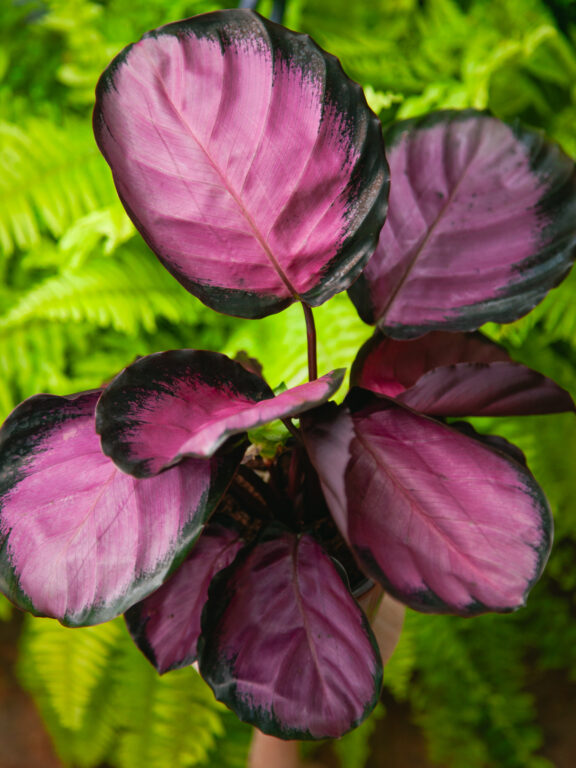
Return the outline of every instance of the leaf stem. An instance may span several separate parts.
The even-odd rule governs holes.
[[[283,21],[284,14],[287,0],[273,0],[273,6],[270,15],[271,21],[281,24]],[[255,10],[259,4],[259,0],[240,0],[237,8]]]
[[[295,426],[290,418],[282,418],[281,421],[292,435],[300,442],[302,441],[302,437],[299,429]]]
[[[309,375],[309,382],[318,379],[317,366],[317,338],[315,325],[313,316],[312,309],[309,305],[302,303],[302,305],[306,322],[307,334],[308,367]]]
[[[283,23],[284,11],[285,13],[286,0],[274,0],[273,7],[270,17],[271,21],[281,24]]]

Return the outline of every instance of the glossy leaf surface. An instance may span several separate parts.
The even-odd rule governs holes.
[[[352,370],[351,379],[353,384],[390,396],[424,414],[440,416],[496,416],[552,413],[574,410],[574,404],[569,394],[550,379],[524,366],[511,361],[506,351],[479,334],[469,334],[434,332],[413,341],[398,341],[383,336],[378,331],[360,351]]]
[[[0,579],[3,591],[18,605],[36,614],[54,617],[71,626],[100,623],[115,617],[161,585],[173,565],[191,545],[222,493],[237,465],[230,456],[227,463],[217,460],[189,460],[157,478],[139,481],[123,473],[101,452],[100,442],[94,430],[94,411],[99,391],[67,397],[39,395],[22,403],[10,416],[0,431],[0,528],[1,538]]]
[[[573,161],[539,133],[509,126],[485,114],[470,110],[441,112],[396,124],[386,137],[391,173],[390,213],[381,234],[378,247],[361,278],[349,292],[363,320],[377,325],[394,338],[414,338],[434,329],[474,330],[487,321],[509,322],[529,312],[566,274],[574,261],[576,238],[576,179]]]
[[[374,707],[379,696],[382,672],[379,653],[367,621],[329,557],[312,538],[280,531],[240,555],[234,564],[218,576],[210,590],[208,603],[202,619],[203,633],[199,644],[201,673],[213,689],[217,698],[229,706],[241,719],[257,726],[263,732],[290,739],[338,737],[358,724]]]
[[[207,599],[210,582],[217,572],[231,563],[242,545],[242,541],[237,532],[219,525],[208,525],[185,561],[173,575],[157,590],[148,597],[128,610],[125,616],[129,630],[136,644],[161,674],[193,663],[197,657],[197,643],[201,630],[201,614]]]
[[[189,350],[177,350],[150,355],[139,360],[125,370],[107,387],[97,407],[96,429],[101,434],[103,450],[123,470],[139,477],[151,476],[176,463],[186,456],[207,457],[213,454],[230,435],[241,433],[273,420],[293,416],[328,400],[342,382],[344,370],[335,371],[321,378],[283,392],[276,397],[262,378],[221,354],[207,351]]]
[[[228,314],[254,318],[277,312],[299,299],[315,307],[351,285],[375,248],[385,215],[388,186],[388,174],[379,121],[366,104],[361,88],[345,76],[337,60],[317,47],[307,36],[295,34],[249,11],[231,10],[202,15],[155,30],[122,52],[105,71],[98,85],[94,122],[96,141],[111,167],[119,195],[137,228],[170,272],[208,306]]]
[[[322,448],[332,431],[332,442],[337,434],[346,434],[339,422],[352,423],[354,439],[340,443],[341,465],[345,464],[347,516],[342,532],[352,546],[364,570],[401,601],[418,610],[471,615],[488,611],[506,612],[521,606],[530,587],[542,572],[550,548],[552,521],[546,500],[530,473],[516,461],[453,429],[410,411],[393,401],[357,392],[349,399],[356,412],[350,413],[344,408],[328,412],[320,431],[308,420],[307,443],[310,454],[324,484],[331,483],[335,461],[325,462]]]

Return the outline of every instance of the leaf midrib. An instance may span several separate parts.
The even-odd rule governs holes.
[[[414,254],[405,270],[403,275],[391,295],[383,310],[380,320],[384,322],[398,295],[409,278],[415,265],[438,226],[443,219],[446,212],[453,202],[471,166],[476,158],[481,137],[480,136],[470,158],[464,167],[454,187],[450,193],[446,201],[439,211],[422,240],[415,250]]]
[[[408,501],[410,506],[424,522],[429,524],[436,534],[456,556],[460,560],[464,560],[474,572],[481,574],[484,580],[494,588],[499,589],[499,585],[485,575],[484,570],[477,565],[471,553],[463,554],[450,536],[442,527],[437,525],[437,517],[426,512],[418,497],[407,488],[396,473],[390,470],[386,463],[376,452],[369,442],[356,431],[356,438],[373,460],[377,467],[389,478],[392,483]],[[456,502],[457,507],[463,512],[463,516],[479,531],[489,547],[490,543],[481,524],[477,523],[467,512],[460,502],[454,495],[450,494],[452,500]],[[426,468],[432,475],[437,473],[429,466],[428,462],[421,457]]]
[[[173,112],[177,119],[200,149],[208,162],[221,180],[223,186],[235,203],[248,224],[255,239],[263,250],[274,269],[294,299],[299,300],[298,294],[279,264],[265,238],[247,209],[221,169],[216,163],[206,148],[199,139],[184,116],[174,103],[166,89],[164,81],[159,72],[155,69],[156,80]],[[165,141],[162,134],[153,118],[153,114],[148,101],[146,101],[151,118],[151,123],[159,138],[166,148],[169,154],[173,159],[175,166],[179,166],[174,159],[169,146]]]

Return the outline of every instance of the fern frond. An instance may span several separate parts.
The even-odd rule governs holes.
[[[47,392],[62,393],[66,391],[68,356],[72,340],[78,337],[81,332],[79,328],[63,329],[54,325],[39,324],[35,326],[14,328],[12,333],[5,336],[0,342],[0,402],[1,414],[3,418],[22,399],[38,392]]]
[[[384,669],[384,686],[390,690],[396,700],[405,700],[408,696],[411,679],[416,670],[417,662],[413,624],[408,621],[403,627],[399,641],[392,655]]]
[[[455,617],[421,615],[409,612],[407,622],[413,625],[418,655],[418,676],[411,682],[410,697],[418,720],[426,732],[432,760],[452,768],[483,768],[487,765],[533,768],[552,767],[536,754],[542,743],[542,734],[535,720],[534,698],[525,690],[525,670],[522,659],[523,636],[514,623],[515,617],[482,616],[469,623]]]
[[[538,325],[546,334],[547,342],[565,341],[573,345],[576,338],[576,303],[574,299],[576,288],[576,270],[573,270],[559,287],[551,291],[541,303],[526,316],[511,324],[500,326],[490,326],[490,332],[493,337],[509,343],[516,347],[523,346]]]
[[[216,740],[214,748],[208,755],[205,765],[209,768],[213,766],[220,766],[224,768],[246,768],[249,749],[252,737],[252,727],[242,722],[229,710],[222,706],[219,711],[222,720],[223,732]]]
[[[525,0],[522,14],[518,14],[517,0],[504,0],[496,4],[488,0],[473,0],[464,6],[456,0],[428,0],[420,12],[415,2],[375,3],[368,12],[366,5],[317,0],[306,5],[301,19],[305,28],[340,58],[346,71],[355,79],[378,90],[396,94],[399,107],[382,116],[384,121],[407,118],[435,109],[476,107],[480,109],[489,108],[504,119],[521,118],[550,129],[553,135],[573,146],[573,83],[576,72],[576,53],[555,26],[550,12],[540,0]]]
[[[110,328],[128,334],[135,334],[141,329],[151,332],[155,331],[160,318],[173,322],[195,323],[205,309],[180,286],[148,251],[141,246],[117,251],[114,259],[98,258],[92,260],[79,271],[67,270],[37,285],[0,319],[0,340],[13,333],[24,330],[31,323],[86,323],[102,329]]]
[[[114,622],[77,631],[66,628],[52,620],[40,620],[30,619],[27,624],[22,643],[23,658],[27,663],[21,662],[20,677],[27,688],[42,689],[49,699],[62,727],[72,731],[78,730],[86,718],[93,693],[106,671],[118,642],[121,626]]]
[[[4,122],[0,124],[0,254],[9,255],[17,248],[24,250],[39,244],[41,231],[46,231],[58,238],[78,218],[115,200],[115,194],[109,171],[95,144],[88,121],[71,121],[62,127],[48,120],[29,119],[23,127]]]
[[[5,415],[22,399],[40,391],[62,394],[74,391],[75,387],[90,388],[98,386],[137,356],[162,349],[163,338],[167,348],[187,346],[211,346],[211,341],[220,341],[231,321],[211,325],[208,311],[172,278],[138,238],[115,251],[113,258],[100,257],[89,260],[79,271],[69,268],[32,286],[0,319],[0,415]]]
[[[414,7],[418,4],[413,0],[393,3],[381,0],[369,11],[363,3],[351,4],[341,0],[329,3],[323,0],[319,2],[306,3],[301,16],[302,28],[308,32],[326,49],[338,56],[348,75],[364,84],[370,84],[377,89],[405,93],[415,93],[423,87],[422,79],[415,70],[412,57],[402,55],[402,41],[408,37],[414,38]]]
[[[245,761],[250,727],[231,725],[229,713],[215,701],[211,691],[192,667],[180,670],[161,677],[134,646],[121,619],[106,624],[72,631],[50,620],[29,618],[21,645],[21,655],[18,670],[21,681],[37,701],[62,759],[66,764],[90,768],[104,761],[111,761],[119,768],[187,768],[207,764],[210,756],[216,757],[219,767],[234,768]],[[218,740],[226,738],[227,743],[221,751]]]
[[[114,737],[114,732],[109,723],[109,712],[107,708],[102,709],[100,702],[109,700],[105,692],[103,700],[101,693],[90,705],[90,720],[84,722],[81,728],[75,732],[63,727],[58,714],[54,709],[51,699],[41,687],[28,685],[28,689],[34,699],[63,766],[73,768],[95,768],[101,765],[110,750],[111,743]],[[107,689],[108,678],[104,677],[96,690]]]
[[[168,5],[163,1],[154,0],[140,5],[136,12],[133,3],[122,0],[111,0],[104,6],[90,0],[47,0],[48,12],[41,21],[41,27],[64,37],[62,59],[57,71],[57,78],[68,87],[68,98],[71,103],[82,106],[93,104],[95,86],[101,73],[115,55],[129,42],[135,41],[147,31],[172,21],[229,6],[224,2],[211,2],[207,0],[175,0]]]
[[[115,764],[120,768],[187,768],[203,763],[214,746],[216,737],[223,734],[219,705],[215,703],[210,690],[193,668],[178,670],[160,677],[149,663],[136,649],[126,634],[117,666],[117,686],[110,706],[118,713],[117,726],[118,741],[115,751]]]
[[[131,239],[135,233],[134,227],[118,199],[113,204],[105,208],[94,211],[79,219],[68,229],[59,241],[59,248],[60,260],[64,256],[69,258],[69,265],[71,269],[78,270],[85,262],[89,256],[94,255],[98,247],[103,255],[112,255],[122,245]]]

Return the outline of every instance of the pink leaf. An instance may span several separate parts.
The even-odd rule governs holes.
[[[125,616],[131,634],[137,645],[161,674],[193,663],[197,657],[197,644],[201,629],[201,614],[207,599],[210,583],[215,574],[232,562],[243,544],[238,533],[221,525],[209,525],[202,534],[185,561],[173,575],[156,591],[129,609]]]
[[[489,611],[507,612],[521,606],[529,589],[542,571],[550,549],[552,518],[542,492],[526,468],[507,456],[444,425],[410,411],[390,399],[358,393],[349,400],[354,412],[348,413],[345,408],[326,413],[318,433],[311,418],[306,421],[306,442],[323,484],[330,483],[334,463],[324,461],[323,445],[330,435],[330,421],[334,424],[332,440],[347,433],[339,424],[343,421],[351,422],[355,437],[338,445],[343,458],[347,457],[345,475],[347,518],[342,526],[340,508],[336,520],[364,570],[399,600],[418,610],[469,615]]]
[[[186,456],[207,457],[213,454],[229,436],[241,433],[272,420],[294,416],[328,400],[342,382],[344,370],[340,369],[311,382],[285,391],[275,397],[263,379],[223,355],[214,352],[191,350],[178,350],[155,354],[142,358],[126,369],[107,387],[97,407],[96,429],[101,433],[103,450],[123,470],[139,477],[151,476],[176,463]]]
[[[397,399],[417,411],[427,414],[447,417],[470,416],[501,416],[555,413],[574,410],[574,404],[570,395],[550,379],[522,365],[504,362],[496,362],[491,364],[465,363],[435,369],[426,374],[412,387],[399,395]]]
[[[249,11],[229,10],[200,16],[157,29],[123,51],[108,67],[98,85],[94,121],[96,139],[112,170],[118,192],[137,229],[172,274],[208,306],[228,314],[255,318],[279,311],[298,299],[315,306],[348,287],[364,267],[375,246],[385,217],[388,176],[379,121],[367,106],[361,88],[346,77],[336,59],[319,48],[308,36],[295,34]]]
[[[377,332],[361,349],[354,363],[351,374],[352,383],[377,393],[393,397],[421,413],[445,417],[460,416],[496,416],[552,413],[574,410],[574,404],[570,395],[548,378],[524,366],[511,361],[507,352],[478,333],[473,334],[434,332],[414,340],[400,341],[388,338]]]
[[[12,413],[0,431],[0,581],[4,592],[18,605],[38,615],[50,616],[72,626],[100,623],[112,619],[159,587],[199,534],[205,520],[223,494],[239,460],[189,460],[157,478],[137,480],[120,472],[102,452],[94,426],[94,411],[99,391],[64,397],[40,395],[25,401]]]
[[[539,133],[507,125],[483,113],[468,110],[435,113],[395,125],[386,137],[391,176],[390,211],[376,250],[360,280],[352,288],[350,294],[365,322],[375,323],[391,337],[408,339],[436,329],[472,331],[487,321],[509,322],[527,313],[565,277],[574,260],[576,240],[576,177],[573,161]]]
[[[199,645],[201,674],[212,687],[217,699],[224,702],[242,719],[257,726],[263,732],[290,739],[331,738],[340,736],[362,721],[375,706],[380,692],[382,669],[375,640],[364,615],[352,597],[330,558],[309,535],[297,536],[286,531],[271,529],[265,538],[251,550],[244,550],[232,566],[221,572],[213,584],[202,620],[203,633]]]
[[[410,388],[427,372],[440,367],[453,365],[462,362],[487,363],[498,361],[510,362],[510,357],[506,351],[479,333],[466,334],[437,331],[413,340],[399,341],[386,336],[377,330],[373,335],[360,349],[352,367],[350,376],[351,386],[357,386],[392,397]]]

